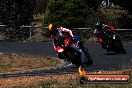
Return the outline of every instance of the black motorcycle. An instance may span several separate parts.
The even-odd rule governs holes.
[[[96,35],[96,37],[97,37],[99,41],[98,42],[102,44],[102,48],[106,49],[107,51],[108,52],[113,51],[117,53],[127,54],[126,53],[126,51],[123,47],[123,45],[121,41],[118,36],[119,35],[114,34],[116,33],[113,34],[113,32],[106,30],[102,30],[101,32]]]
[[[77,37],[79,36],[74,37],[76,36],[73,37],[77,39],[66,38],[64,41],[64,44],[59,47],[58,48],[57,52],[61,54],[64,58],[62,59],[64,59],[71,62],[71,63],[76,65],[77,66],[81,66],[79,65],[85,66],[83,65],[87,66],[91,66],[93,63],[93,62],[88,52],[88,48],[87,50],[84,46],[83,48],[83,44],[79,41]]]

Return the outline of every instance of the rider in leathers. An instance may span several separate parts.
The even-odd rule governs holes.
[[[72,31],[66,28],[60,27],[56,27],[55,25],[51,24],[48,26],[49,32],[50,30],[51,36],[50,37],[55,40],[53,41],[54,49],[57,51],[63,47],[63,45],[64,41],[63,43],[64,39],[67,39],[65,38],[69,37],[73,39],[73,35]],[[60,59],[64,59],[64,58],[63,54],[58,52],[58,54],[57,54]]]
[[[115,36],[116,33],[113,26],[109,25],[107,25],[101,22],[97,22],[95,27],[96,27],[95,31],[94,32],[96,35],[98,42],[101,43],[103,49],[104,47],[105,49],[104,42],[108,40],[106,39],[107,40],[102,40],[101,36],[100,38],[100,34],[102,31],[106,31],[108,35],[109,33],[110,37],[111,35],[114,36]]]
[[[76,40],[73,36],[73,35],[72,31],[66,28],[60,27],[56,27],[55,25],[51,24],[48,26],[48,30],[49,30],[51,34],[50,33],[51,36],[50,37],[55,40],[53,41],[54,49],[57,51],[62,48],[63,48],[64,40],[69,37],[72,41],[76,42]],[[60,53],[59,51],[58,54],[57,54],[60,59],[66,59],[62,52]],[[83,42],[78,43],[80,44],[80,46],[84,51],[85,54],[86,52],[86,51],[83,45]]]

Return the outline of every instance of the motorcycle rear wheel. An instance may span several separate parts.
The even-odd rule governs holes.
[[[126,54],[126,50],[124,49],[122,44],[121,41],[117,40],[119,41],[115,41],[113,42],[114,44],[113,50],[117,53]]]

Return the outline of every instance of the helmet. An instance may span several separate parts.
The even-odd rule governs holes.
[[[101,31],[102,29],[102,24],[103,26],[102,22],[97,22],[95,26],[97,30]]]

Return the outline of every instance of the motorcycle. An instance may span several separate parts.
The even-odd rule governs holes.
[[[60,46],[62,47],[58,46],[56,50],[57,50],[57,52],[62,54],[65,60],[72,62],[71,63],[76,65],[77,66],[81,66],[79,65],[85,66],[83,65],[87,66],[91,66],[93,63],[93,62],[89,54],[87,49],[84,47],[82,47],[82,42],[79,41],[79,36],[75,35],[74,36],[73,38],[75,39],[68,38],[64,39],[63,43],[64,44]]]
[[[109,52],[112,51],[118,53],[126,54],[126,51],[123,47],[123,45],[121,41],[117,35],[112,33],[113,32],[106,30],[104,30],[102,31],[96,35],[97,38],[99,43],[102,44],[102,48],[106,49],[108,53]],[[97,31],[97,29],[94,30]]]

